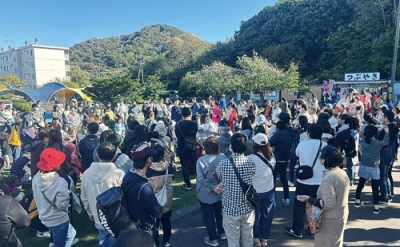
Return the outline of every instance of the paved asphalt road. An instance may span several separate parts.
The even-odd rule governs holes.
[[[344,236],[344,246],[400,246],[400,162],[396,162],[393,171],[393,177],[395,181],[395,192],[396,196],[393,201],[388,205],[381,206],[381,212],[378,216],[372,213],[373,208],[372,201],[372,192],[369,182],[364,188],[362,197],[365,205],[359,208],[353,208],[356,185],[351,187],[349,205],[350,210],[349,217]],[[282,188],[278,188],[277,197],[277,208],[275,212],[272,230],[271,237],[268,241],[268,246],[314,246],[312,237],[304,230],[302,239],[296,239],[290,236],[285,233],[285,227],[291,225],[292,214],[293,206],[284,206],[281,200],[283,195]],[[203,239],[206,235],[206,230],[203,224],[200,209],[193,213],[172,223],[173,231],[171,239],[171,247],[196,247],[209,246],[203,243]],[[290,196],[293,201],[294,195],[294,188],[290,188]],[[227,241],[220,241],[220,246],[224,247],[228,246]]]

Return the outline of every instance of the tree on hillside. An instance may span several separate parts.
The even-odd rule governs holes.
[[[70,69],[71,77],[70,75],[71,79],[72,82],[76,82],[81,87],[85,87],[89,82],[89,74],[87,71],[83,71],[79,66],[73,65],[72,65]]]
[[[134,100],[141,101],[141,87],[138,79],[132,79],[131,75],[128,74],[123,76],[117,76],[109,78],[103,79],[97,79],[93,82],[91,86],[85,88],[83,91],[93,99],[104,103],[109,102],[115,102],[121,98],[129,98]]]
[[[12,74],[7,74],[9,75],[1,76],[0,74],[0,81],[3,81],[11,85],[12,86],[19,88],[23,88],[24,86],[24,85],[20,79],[16,76]]]
[[[238,65],[243,76],[244,81],[245,89],[252,92],[260,94],[260,102],[263,106],[264,100],[264,96],[265,92],[271,91],[288,90],[294,90],[298,88],[299,73],[298,73],[296,64],[291,64],[287,72],[286,73],[279,69],[275,66],[270,63],[265,59],[259,56],[255,53],[253,53],[253,57],[243,56],[238,58],[237,65]]]
[[[242,77],[238,73],[236,69],[226,65],[218,61],[216,61],[210,65],[204,66],[202,70],[198,71],[193,74],[186,74],[184,78],[182,79],[179,91],[181,95],[182,92],[187,94],[191,93],[191,95],[184,95],[188,97],[195,95],[202,97],[206,97],[210,95],[219,95],[223,93],[236,93],[238,89],[242,87]]]
[[[167,85],[160,80],[160,76],[158,73],[154,75],[149,75],[144,83],[140,84],[143,89],[143,97],[145,98],[149,97],[153,100],[158,100],[160,96],[164,94],[166,89],[167,89]]]

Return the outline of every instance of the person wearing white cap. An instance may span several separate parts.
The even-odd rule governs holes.
[[[269,144],[267,135],[263,133],[258,133],[252,138],[253,142],[253,154],[249,155],[249,158],[253,160],[256,166],[254,181],[253,185],[258,195],[260,202],[255,211],[255,220],[253,228],[254,239],[253,240],[254,246],[267,246],[267,239],[270,237],[272,221],[273,219],[275,198],[274,187],[273,167],[275,166],[275,159],[272,153],[272,150]]]
[[[164,149],[164,160],[170,162],[168,163],[172,163],[172,162],[175,157],[175,153],[172,150],[171,138],[168,135],[167,137],[168,130],[163,120],[159,120],[161,121],[158,121],[154,130],[155,132],[156,130],[159,134],[159,139],[162,141]]]

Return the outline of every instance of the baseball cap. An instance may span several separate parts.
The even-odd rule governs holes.
[[[54,148],[47,148],[41,153],[39,163],[38,161],[37,166],[40,170],[45,171],[51,171],[58,167],[64,162],[66,158],[66,154],[64,152],[58,151]]]
[[[259,145],[260,145],[264,146],[268,144],[268,139],[267,135],[266,135],[262,133],[257,133],[259,134],[254,135],[252,139],[253,141]]]
[[[290,115],[286,112],[281,112],[278,117],[279,119],[288,124],[289,122],[290,124]]]
[[[133,147],[130,152],[130,156],[132,160],[139,159],[146,159],[152,156],[153,155],[157,154],[157,151],[151,148],[149,144],[146,142],[142,143],[141,143]]]

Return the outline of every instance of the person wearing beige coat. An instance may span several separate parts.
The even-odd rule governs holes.
[[[338,167],[343,163],[344,158],[340,152],[334,147],[329,145],[322,149],[320,158],[321,164],[325,166],[324,176],[317,192],[317,198],[304,195],[298,195],[297,199],[304,202],[307,201],[312,204],[323,209],[322,219],[318,231],[314,237],[315,247],[338,247],[343,246],[343,235],[345,227],[347,223],[348,215],[349,211],[348,206],[348,201],[350,181],[345,171],[344,171]]]
[[[172,207],[173,197],[173,183],[174,169],[171,163],[164,160],[164,148],[160,145],[156,144],[153,148],[158,152],[154,155],[151,166],[147,170],[146,174],[149,183],[152,187],[155,194],[157,194],[162,189],[164,185],[166,186],[167,196],[167,201],[163,208],[163,214],[161,219],[157,219],[156,224],[158,230],[161,221],[163,228],[163,242],[164,246],[170,246],[171,226]],[[159,245],[158,238],[158,231],[156,231],[156,235],[154,237],[157,246]]]

